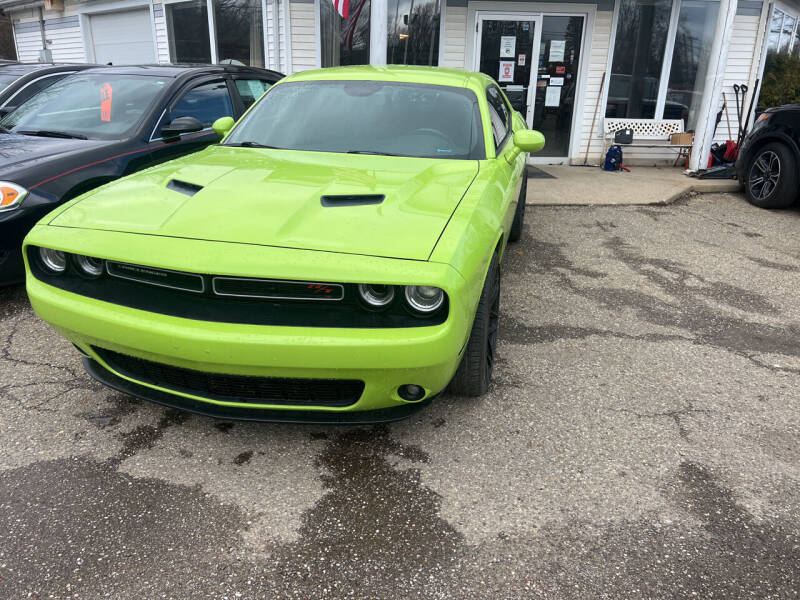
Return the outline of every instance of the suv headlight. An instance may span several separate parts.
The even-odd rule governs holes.
[[[27,195],[28,191],[23,187],[11,182],[4,181],[0,181],[0,211],[10,210],[18,207],[21,202]]]

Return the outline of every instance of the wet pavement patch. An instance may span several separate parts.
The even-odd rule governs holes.
[[[318,461],[325,474],[321,477],[328,492],[302,518],[299,541],[278,554],[287,562],[281,567],[298,570],[297,586],[314,598],[321,580],[329,587],[334,598],[352,594],[356,597],[404,597],[404,591],[428,586],[455,564],[456,556],[464,541],[454,528],[439,516],[440,497],[421,483],[418,471],[412,468],[398,468],[392,464],[398,456],[411,463],[428,461],[428,455],[416,447],[402,444],[390,438],[388,427],[349,430],[335,435],[327,441]]]
[[[233,459],[233,463],[238,466],[244,465],[249,462],[253,455],[253,451],[246,451],[239,454]]]
[[[138,453],[139,451],[151,448],[163,435],[165,429],[175,425],[180,425],[189,419],[190,414],[176,409],[166,409],[156,425],[141,425],[130,431],[122,434],[123,446],[118,455],[111,462],[116,465]]]
[[[195,487],[178,486],[154,479],[138,479],[116,471],[110,464],[83,459],[63,459],[36,463],[29,466],[0,473],[0,529],[3,533],[0,545],[0,598],[47,597],[65,598],[71,595],[93,598],[110,597],[121,598],[192,597],[191,588],[215,589],[226,578],[236,560],[227,558],[227,549],[239,545],[237,531],[244,526],[244,519],[237,508],[219,503]]]

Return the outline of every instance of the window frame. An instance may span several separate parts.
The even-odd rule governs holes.
[[[505,107],[507,112],[506,124],[506,134],[499,143],[496,142],[492,126],[492,141],[495,146],[495,158],[499,157],[507,144],[513,133],[513,110],[509,105],[501,89],[495,84],[493,83],[486,86],[485,91],[485,96],[488,109],[492,111],[492,105],[489,99],[489,89],[493,88],[497,90],[500,100]],[[491,127],[491,116],[489,116],[490,122]]]
[[[672,65],[681,7],[683,0],[672,0],[670,19],[659,81],[659,86],[655,110],[653,118],[647,120],[663,120],[669,81]],[[619,24],[619,13],[621,2],[617,1],[615,7],[610,44],[610,50],[607,66],[604,97],[604,115],[608,105],[608,92],[611,81],[613,60]],[[721,0],[703,0],[710,3],[716,3],[721,8]]]
[[[779,54],[785,54],[792,55],[795,51],[798,44],[798,29],[800,29],[800,10],[794,10],[789,6],[781,2],[774,2],[768,15],[766,36],[767,38],[767,51],[770,51],[768,38],[771,31],[772,20],[777,11],[781,13],[781,25],[776,47],[773,51]],[[786,21],[786,17],[790,17],[796,20],[790,36],[789,44],[785,52],[780,51],[781,45],[784,38],[784,26]]]
[[[211,64],[217,64],[219,60],[217,47],[218,43],[216,32],[216,22],[214,10],[214,0],[205,0],[206,5],[209,37]],[[268,69],[272,68],[271,56],[269,46],[268,31],[267,4],[266,0],[259,0],[261,7],[261,15],[262,37],[264,60],[264,67],[253,67]],[[166,6],[169,5],[183,3],[191,0],[163,0],[163,16],[165,23],[167,39],[170,55],[170,60],[172,60],[172,39],[170,38]],[[276,68],[280,69],[280,65]]]
[[[165,118],[185,95],[197,87],[210,82],[221,80],[225,82],[231,102],[234,120],[235,119],[242,114],[241,101],[229,75],[225,73],[220,74],[215,74],[191,79],[179,88],[166,104],[156,120],[150,135],[148,142],[162,141],[164,138],[160,134],[160,128]],[[199,133],[212,130],[211,126],[194,133]]]

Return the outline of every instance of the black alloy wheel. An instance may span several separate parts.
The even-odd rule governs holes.
[[[759,149],[751,160],[747,171],[746,194],[749,202],[756,206],[763,208],[784,208],[794,203],[798,195],[798,185],[797,162],[790,149],[782,143],[770,143]]]
[[[492,258],[481,295],[470,335],[460,364],[450,384],[450,391],[457,395],[475,397],[485,394],[488,389],[497,355],[496,347],[499,324],[500,286],[500,269],[498,256],[496,252]]]

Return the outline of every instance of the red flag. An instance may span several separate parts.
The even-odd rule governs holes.
[[[348,19],[349,13],[349,0],[332,0],[335,8],[338,13],[343,19]]]

